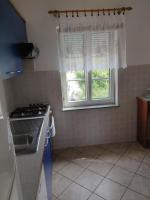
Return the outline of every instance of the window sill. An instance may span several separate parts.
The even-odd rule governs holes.
[[[93,109],[108,108],[116,107],[120,107],[119,104],[110,104],[108,105],[97,105],[87,106],[73,107],[63,108],[62,111],[69,111],[78,110]]]

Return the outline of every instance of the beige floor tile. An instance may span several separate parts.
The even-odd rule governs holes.
[[[120,155],[117,154],[109,151],[105,151],[99,158],[100,159],[110,163],[114,164],[119,160],[120,156]]]
[[[69,149],[64,150],[61,154],[60,153],[61,157],[62,157],[66,160],[71,161],[82,157],[82,155],[78,150],[77,152],[76,148],[71,148]]]
[[[134,175],[134,174],[122,168],[115,166],[110,172],[107,176],[107,178],[111,178],[110,179],[119,183],[125,186],[128,186],[130,183]]]
[[[57,158],[53,160],[53,166],[52,166],[54,171],[59,171],[64,167],[69,164],[69,162],[63,158],[59,156]]]
[[[103,149],[97,146],[87,146],[83,147],[79,147],[78,150],[88,156],[92,158],[96,157],[101,155],[104,151]]]
[[[143,161],[144,158],[146,154],[144,151],[142,151],[134,149],[129,149],[129,150],[126,154],[126,156],[136,160],[140,162]]]
[[[145,152],[147,150],[143,147],[141,147],[143,146],[138,143],[136,141],[135,143],[131,143],[130,148],[131,149],[132,149]]]
[[[137,143],[129,144],[121,143],[123,144],[118,144],[100,145],[83,147],[63,149],[61,150],[56,150],[53,155],[54,160],[53,163],[53,170],[52,191],[53,195],[51,200],[105,200],[121,200],[120,199],[124,193],[122,200],[150,200],[150,149],[145,149]],[[95,189],[97,194],[93,194],[88,190],[94,191]],[[125,192],[128,189],[123,186],[128,186],[132,189]],[[133,178],[133,172],[139,173]],[[103,179],[106,174],[108,178]],[[72,183],[71,179],[72,180],[77,183]],[[141,166],[142,160],[143,162]]]
[[[136,172],[138,169],[140,165],[140,162],[137,161],[128,157],[124,156],[125,157],[121,157],[120,160],[115,164],[117,165],[132,172]]]
[[[100,185],[96,190],[95,193],[107,200],[120,200],[121,198],[121,197],[125,191],[126,189],[125,187],[120,185],[120,184],[115,183],[107,179],[104,179],[102,183]]]
[[[104,162],[105,161],[100,160],[96,160],[94,161],[89,165],[88,169],[90,169],[92,171],[97,173],[102,176],[106,176],[109,171],[110,171],[113,166],[113,164]]]
[[[137,173],[137,174],[147,177],[145,178],[150,178],[150,165],[143,163],[142,164],[139,169]]]
[[[77,159],[73,160],[73,164],[74,163],[84,168],[87,168],[94,159],[85,155],[85,156],[82,157]]]
[[[92,194],[90,198],[87,200],[104,200],[104,199],[100,197],[95,194]]]
[[[144,162],[148,164],[150,164],[150,156],[146,156],[143,161]]]
[[[53,194],[52,196],[52,200],[56,200],[56,198]],[[43,200],[44,200],[44,199],[43,198]]]
[[[61,174],[54,173],[52,177],[52,191],[53,195],[57,197],[72,183],[73,182],[68,179],[60,175]]]
[[[103,179],[103,177],[96,174],[95,173],[88,170],[85,170],[75,181],[75,182],[88,189],[92,191],[94,191],[98,185]]]
[[[149,149],[145,149],[146,155],[150,157],[150,147]]]
[[[131,184],[129,187],[130,188],[135,191],[139,193],[147,196],[150,197],[150,180],[138,175],[136,175]]]
[[[91,192],[90,192],[84,188],[80,186],[77,184],[74,183],[70,185],[67,189],[59,198],[61,200],[87,200],[88,198],[91,194]]]
[[[55,149],[52,151],[52,155],[53,159],[54,159],[61,154],[64,150],[65,149]]]
[[[75,180],[73,179],[77,178],[83,171],[85,169],[73,163],[70,163],[70,164],[66,166],[61,170],[58,172],[65,176],[71,179],[71,180]]]
[[[144,196],[137,193],[133,191],[129,190],[127,190],[127,191],[121,200],[148,200],[148,198],[144,197]]]
[[[96,158],[98,157],[94,156],[88,155],[84,153],[81,153],[80,151],[80,155],[83,155],[78,158],[73,160],[72,162],[84,168],[87,168],[89,164],[98,159]]]
[[[114,144],[108,144],[101,146],[105,149],[111,151],[115,153],[120,154],[124,153],[129,147],[129,143],[118,143]]]

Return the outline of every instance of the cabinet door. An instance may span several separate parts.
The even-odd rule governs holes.
[[[44,167],[42,165],[41,175],[40,179],[38,192],[37,196],[37,200],[47,200],[47,196],[46,183],[45,175],[44,171]]]
[[[9,1],[3,0],[1,0],[0,3],[0,52],[0,74],[1,74],[3,78],[8,78],[18,73],[23,70],[23,65],[22,60],[19,55],[15,46],[16,43],[26,42],[27,41],[26,36],[26,30],[25,23],[22,19],[17,13]]]
[[[138,118],[137,119],[137,138],[140,143],[145,147],[147,147],[148,138],[147,138],[148,122],[148,102],[142,99],[138,98],[137,101],[138,99],[138,108],[137,112],[138,110],[137,114]]]

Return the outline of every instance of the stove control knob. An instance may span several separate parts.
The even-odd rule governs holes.
[[[41,115],[42,113],[43,112],[39,111],[38,114]]]
[[[21,113],[22,118],[24,116],[26,115],[23,113]]]

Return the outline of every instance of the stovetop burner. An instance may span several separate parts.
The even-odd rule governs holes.
[[[48,105],[42,104],[31,104],[27,107],[21,107],[17,108],[11,113],[10,118],[20,118],[33,117],[44,116],[46,114],[48,107]]]

